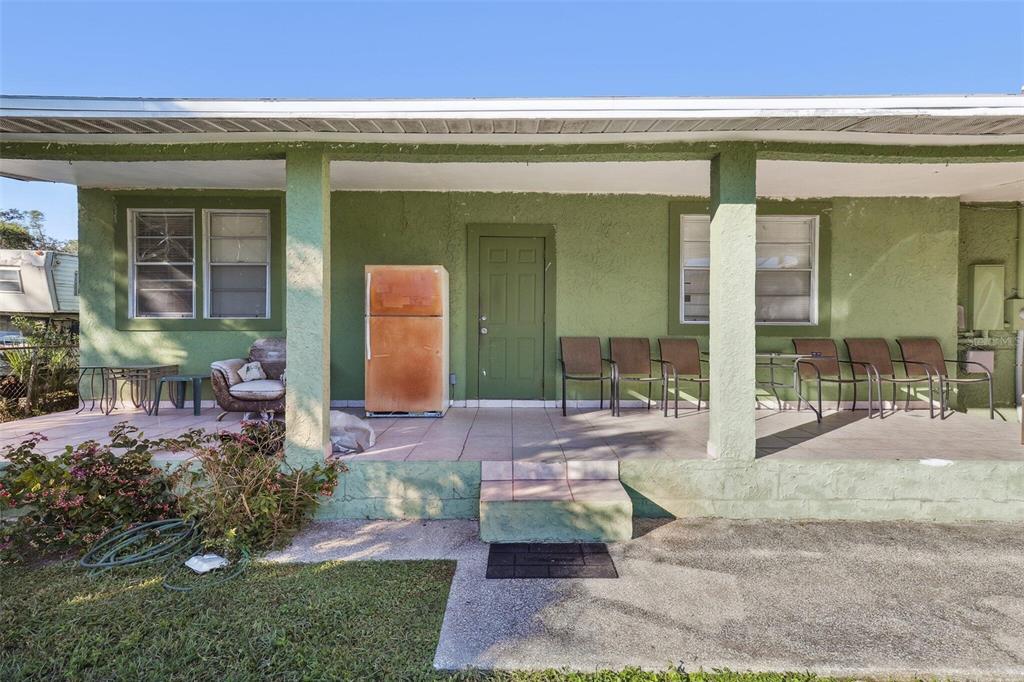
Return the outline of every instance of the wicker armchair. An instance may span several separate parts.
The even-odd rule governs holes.
[[[247,358],[218,361],[211,364],[211,383],[216,400],[222,412],[218,417],[219,421],[230,412],[245,412],[276,413],[284,411],[285,399],[286,346],[284,338],[267,338],[254,341]],[[267,379],[252,381],[242,381],[238,371],[246,362],[260,362]]]

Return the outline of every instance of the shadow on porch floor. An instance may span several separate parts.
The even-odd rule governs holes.
[[[571,410],[565,418],[557,408],[452,408],[442,420],[419,420],[384,418],[370,420],[379,434],[375,448],[350,458],[379,461],[520,461],[545,462],[644,459],[707,459],[708,411],[685,410],[678,418],[664,418],[658,410],[623,410],[623,417],[613,418],[608,411]],[[956,414],[945,420],[931,420],[923,409],[891,414],[883,420],[867,418],[867,412],[827,412],[819,425],[810,412],[760,410],[756,410],[757,457],[824,460],[874,459],[885,460],[937,458],[956,460],[1024,460],[1024,448],[1019,444],[1019,425],[972,415]]]
[[[378,461],[519,461],[548,462],[644,459],[706,459],[708,411],[685,410],[678,418],[664,418],[658,410],[628,409],[617,419],[606,410],[571,410],[565,418],[557,408],[451,408],[443,419],[374,418],[371,422],[377,432],[377,444],[369,451],[346,459]],[[876,459],[1024,460],[1018,424],[957,413],[946,420],[930,419],[925,410],[898,412],[883,419],[868,419],[865,412],[827,412],[820,426],[809,412],[761,410],[756,410],[757,457],[811,460]],[[67,445],[92,439],[104,442],[111,427],[122,421],[138,426],[148,437],[170,437],[192,428],[238,430],[241,415],[228,415],[222,423],[215,420],[220,410],[210,406],[194,417],[190,410],[163,409],[159,416],[147,415],[140,410],[118,410],[111,414],[68,411],[0,424],[0,451],[23,440],[29,432],[41,432],[49,439],[39,446],[47,455],[59,452]]]

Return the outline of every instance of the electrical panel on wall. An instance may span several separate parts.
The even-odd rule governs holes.
[[[970,328],[976,331],[1003,330],[1005,326],[1004,320],[1005,278],[1005,266],[1001,264],[970,265]]]

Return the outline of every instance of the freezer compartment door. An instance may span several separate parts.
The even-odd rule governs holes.
[[[448,386],[446,319],[441,317],[370,317],[365,319],[366,333],[365,408],[367,412],[443,412],[447,406]]]
[[[365,271],[366,301],[366,314],[373,316],[440,316],[444,314],[448,300],[448,273],[442,266],[366,266]]]

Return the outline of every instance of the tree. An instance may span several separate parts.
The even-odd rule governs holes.
[[[77,254],[77,240],[65,241],[53,238],[46,234],[44,226],[45,216],[43,212],[36,210],[0,209],[0,248],[13,249],[29,249],[59,251],[65,251],[70,248]]]
[[[0,221],[0,248],[7,249],[29,249],[34,248],[34,241],[31,235],[22,225],[4,220]]]

